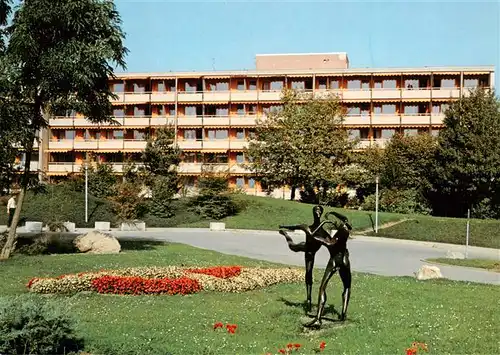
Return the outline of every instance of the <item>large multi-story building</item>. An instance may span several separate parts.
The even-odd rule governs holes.
[[[398,131],[408,134],[428,133],[436,134],[443,125],[443,113],[450,101],[467,94],[470,88],[481,87],[492,88],[494,81],[494,67],[436,67],[379,69],[369,68],[350,68],[346,52],[345,53],[256,55],[256,70],[200,72],[130,73],[119,74],[108,83],[117,97],[113,102],[115,119],[120,125],[92,124],[79,114],[50,118],[49,128],[43,135],[37,166],[52,180],[73,172],[80,172],[82,164],[90,152],[100,162],[111,164],[119,174],[127,157],[139,161],[146,144],[146,137],[159,127],[168,124],[175,126],[177,143],[183,151],[183,160],[179,168],[180,174],[186,176],[187,185],[194,184],[198,175],[207,167],[229,171],[232,184],[259,195],[261,188],[253,175],[241,165],[247,161],[244,152],[248,137],[252,135],[257,119],[280,107],[280,99],[283,87],[319,95],[328,91],[337,94],[348,112],[344,123],[352,136],[360,138],[360,148],[375,144],[382,144]]]

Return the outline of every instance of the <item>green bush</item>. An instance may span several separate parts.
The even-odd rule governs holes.
[[[424,198],[415,190],[383,189],[379,196],[379,211],[386,212],[408,214],[412,214],[414,213],[427,215],[430,214],[431,210]],[[374,211],[375,209],[376,196],[373,194],[366,197],[362,205],[362,209]]]
[[[40,298],[36,298],[23,296],[12,299],[0,299],[0,354],[67,354],[71,352],[77,352],[83,348],[83,340],[75,335],[74,330],[74,321],[63,311],[52,303]]]

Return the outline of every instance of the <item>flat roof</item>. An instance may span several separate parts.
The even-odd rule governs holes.
[[[347,52],[325,52],[321,53],[288,53],[268,54],[256,54],[256,56],[298,56],[317,55],[346,55],[347,57]]]
[[[382,75],[385,73],[389,74],[400,73],[416,74],[439,73],[453,73],[462,71],[467,72],[487,73],[495,71],[495,65],[485,65],[483,66],[454,66],[432,67],[394,68],[359,68],[337,69],[320,69],[298,70],[294,69],[270,70],[239,70],[217,71],[187,71],[145,72],[117,72],[113,74],[118,78],[163,78],[186,77],[208,77],[219,78],[233,76],[265,76],[269,77],[287,75],[302,75],[307,76],[315,74],[317,75],[370,74],[372,73]]]

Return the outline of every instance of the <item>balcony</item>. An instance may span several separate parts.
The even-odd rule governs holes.
[[[430,100],[431,94],[431,90],[424,88],[410,89],[404,88],[406,89],[402,89],[402,92],[401,97],[404,99],[415,99]]]
[[[80,172],[81,170],[81,165],[73,163],[74,162],[52,162],[48,164],[48,173],[65,173],[65,174],[69,173]]]
[[[388,143],[391,140],[387,138],[379,138],[377,139],[373,139],[371,142],[371,146],[379,146],[380,148],[384,148]]]
[[[192,140],[186,139],[184,140],[179,140],[178,142],[179,148],[183,149],[184,150],[201,150],[202,148],[202,141],[200,140]]]
[[[98,149],[98,141],[96,140],[79,140],[75,139],[73,143],[73,148],[76,150],[94,150]]]
[[[329,98],[333,96],[335,97],[335,96],[339,98],[337,99],[342,99],[342,90],[338,89],[332,89],[328,90],[320,89],[322,90],[318,90],[314,93],[314,97],[320,99]]]
[[[205,91],[203,94],[203,100],[206,102],[228,102],[230,98],[230,92],[228,91]]]
[[[280,101],[282,93],[281,90],[276,90],[278,91],[273,90],[273,91],[260,91],[258,97],[260,101]]]
[[[229,126],[230,120],[229,116],[204,116],[203,119],[203,125],[206,126]]]
[[[145,140],[124,140],[124,149],[128,150],[132,150],[141,151],[145,149],[147,144],[147,141]]]
[[[102,123],[100,124],[91,122],[85,118],[81,117],[75,117],[73,121],[74,122],[74,126],[78,128],[79,127],[86,127],[97,128],[100,126],[106,126],[111,124],[109,123]]]
[[[234,116],[230,117],[230,122],[231,126],[255,126],[256,124],[257,119],[257,115],[253,114],[255,115],[248,115]]]
[[[249,174],[253,172],[252,170],[246,168],[241,164],[235,164],[231,166],[229,171],[230,171],[231,174]]]
[[[123,126],[126,127],[148,127],[150,124],[150,117],[148,116],[125,116],[123,119]]]
[[[201,92],[188,92],[184,91],[178,93],[178,102],[202,102],[203,100],[203,93]]]
[[[122,139],[110,139],[108,140],[99,140],[98,143],[98,149],[101,150],[107,149],[110,150],[123,150],[124,144],[124,140]]]
[[[51,150],[72,150],[73,148],[73,139],[64,139],[60,140],[50,140],[48,143],[48,149]]]
[[[247,140],[243,139],[241,140],[231,140],[229,143],[230,150],[231,149],[238,150],[242,150],[248,147],[248,143]]]
[[[18,170],[20,171],[24,170],[25,162],[26,161],[21,161],[19,162],[14,164],[13,166],[14,170]],[[38,166],[39,168],[38,161],[31,161],[30,164],[30,171],[33,172],[38,171]]]
[[[344,117],[344,120],[343,124],[346,125],[369,126],[370,124],[370,116],[368,115],[363,116],[361,115],[348,115]]]
[[[150,93],[143,92],[137,93],[132,92],[128,92],[124,94],[124,102],[127,103],[145,103],[150,102],[151,97]]]
[[[111,102],[114,103],[121,103],[125,102],[125,94],[122,92],[114,92],[114,95],[118,96],[114,99],[111,99]]]
[[[197,174],[201,173],[202,165],[202,163],[186,163],[182,162],[179,164],[179,168],[178,172],[182,174],[182,173],[186,174],[193,173]]]
[[[224,150],[228,150],[229,148],[229,140],[227,139],[218,139],[210,140],[206,139],[208,140],[203,140],[203,141],[202,145],[203,149],[207,149]]]
[[[430,123],[430,114],[424,114],[404,115],[404,113],[401,117],[401,124],[404,125],[429,125]]]
[[[175,98],[176,94],[175,92],[151,92],[151,102],[154,103],[171,103],[175,102]]]
[[[371,141],[368,139],[361,139],[357,144],[356,149],[365,149],[370,147]]]
[[[174,125],[175,123],[175,118],[170,116],[155,116],[151,117],[151,126],[157,126]]]
[[[178,126],[189,127],[200,127],[203,125],[203,121],[202,116],[179,116],[177,122]]]
[[[49,126],[52,127],[72,127],[73,125],[73,118],[71,117],[63,117],[57,116],[53,118],[50,118],[49,121]]]
[[[342,91],[342,99],[345,100],[370,100],[371,98],[371,91],[369,90],[361,90],[363,89],[355,90],[351,90],[347,89]]]
[[[249,90],[245,91],[232,91],[230,95],[230,97],[231,101],[236,102],[244,102],[248,101],[255,102],[258,100],[258,95],[257,90]]]
[[[442,125],[444,120],[445,116],[444,114],[434,114],[434,112],[431,116],[431,124],[434,125]]]
[[[456,88],[433,88],[432,91],[432,98],[435,99],[448,99],[459,98],[460,96],[460,89]]]
[[[372,117],[371,121],[372,125],[400,125],[400,116],[397,114],[374,114]]]
[[[378,89],[372,89],[372,99],[400,99],[401,97],[401,93],[400,89],[395,88],[391,89],[376,88]]]

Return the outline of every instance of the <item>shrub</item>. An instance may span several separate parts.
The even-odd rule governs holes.
[[[149,209],[152,215],[162,218],[168,218],[174,215],[172,204],[172,200],[174,195],[177,191],[177,178],[170,176],[160,176],[162,175],[154,177],[152,184],[152,198],[150,202],[150,207]]]
[[[55,306],[55,304],[39,298],[35,299],[26,296],[13,299],[0,301],[0,354],[65,354],[78,351],[83,348],[83,340],[74,334],[74,322],[66,313]]]
[[[140,195],[141,187],[139,184],[132,182],[123,182],[113,187],[114,195],[108,198],[111,202],[115,213],[119,221],[127,221],[134,220],[140,217],[141,206],[144,200],[144,198]]]
[[[414,213],[427,215],[430,214],[431,210],[425,199],[415,190],[407,190],[387,189],[381,191],[379,198],[379,211],[384,212],[400,213],[405,214],[410,214]],[[375,209],[376,196],[374,194],[366,197],[362,205],[362,209],[374,211]]]

